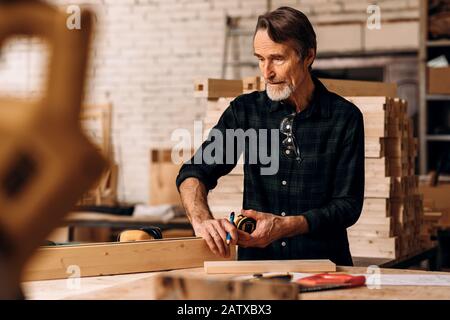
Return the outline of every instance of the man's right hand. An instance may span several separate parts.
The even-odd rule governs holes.
[[[202,237],[206,242],[208,246],[213,253],[217,255],[225,258],[230,256],[230,246],[231,245],[236,245],[238,238],[238,234],[236,226],[235,226],[226,219],[213,219],[209,219],[193,221],[192,225],[196,236]],[[226,236],[227,232],[230,233],[231,240],[229,245],[226,244]]]

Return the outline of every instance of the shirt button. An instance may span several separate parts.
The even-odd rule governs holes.
[[[285,212],[281,212],[281,216],[283,216],[283,217],[287,214]]]
[[[283,241],[281,244],[284,248],[286,246],[286,242]]]
[[[282,182],[282,186],[283,184],[285,186],[287,183],[284,179]]]

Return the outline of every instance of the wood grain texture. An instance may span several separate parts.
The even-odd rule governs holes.
[[[197,238],[179,238],[179,239],[145,241],[138,242],[108,243],[55,247],[39,249],[23,275],[23,280],[63,279],[69,277],[68,266],[74,266],[79,267],[81,277],[132,273],[197,267],[202,266],[205,260],[226,260],[217,257],[210,251],[203,239]],[[229,259],[235,259],[235,250],[232,246],[232,252]]]
[[[336,265],[328,260],[259,260],[257,261],[205,261],[204,264],[205,273],[212,274],[223,273],[227,274],[244,273],[280,272],[332,272],[336,270]]]
[[[52,280],[27,282],[23,284],[25,294],[28,299],[101,299],[105,300],[120,299],[155,299],[158,295],[159,285],[155,285],[158,276],[166,276],[203,277],[207,280],[224,279],[232,279],[240,274],[209,274],[205,275],[203,267],[179,270],[123,275],[83,278],[80,289],[67,290],[67,280]],[[348,289],[303,293],[298,296],[300,300],[366,300],[374,299],[399,300],[413,299],[420,300],[448,300],[450,296],[450,287],[422,286],[382,286],[378,289],[371,289],[367,287],[352,288]],[[397,274],[401,275],[428,274],[437,274],[450,275],[450,273],[443,273],[409,270],[379,268],[380,274]],[[364,274],[368,272],[366,267],[343,267],[337,266],[336,273],[359,274]],[[172,297],[178,299],[178,294]],[[213,299],[212,295],[206,299]]]

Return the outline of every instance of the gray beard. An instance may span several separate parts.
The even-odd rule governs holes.
[[[279,84],[278,86],[274,86],[269,84],[266,84],[266,91],[269,98],[274,101],[280,101],[285,100],[291,96],[291,95],[294,91],[294,87],[291,85],[284,85],[280,88]]]

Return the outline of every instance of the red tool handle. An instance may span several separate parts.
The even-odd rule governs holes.
[[[297,283],[303,286],[331,285],[335,285],[344,284],[351,286],[359,286],[364,285],[366,280],[365,276],[354,276],[346,274],[334,274],[322,273],[324,274],[319,274],[297,280]]]

